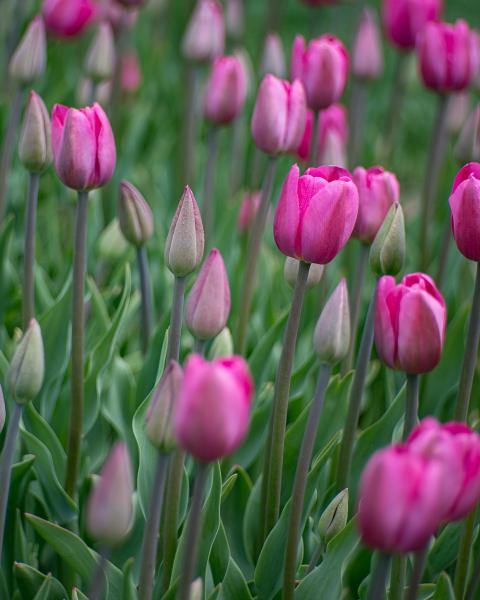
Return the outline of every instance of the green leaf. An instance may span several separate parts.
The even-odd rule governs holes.
[[[242,572],[231,556],[230,557],[227,570],[222,585],[222,598],[225,600],[253,600]]]
[[[50,596],[50,591],[52,584],[52,579],[51,574],[47,575],[44,581],[38,591],[33,600],[49,600]]]
[[[437,583],[434,595],[432,596],[432,600],[455,600],[455,596],[453,587],[449,577],[446,573],[441,573],[441,574]]]
[[[95,324],[95,335],[98,336],[98,335],[102,336],[108,333],[109,328],[111,327],[111,323],[106,304],[102,295],[96,284],[95,280],[89,276],[86,282],[91,295],[91,305],[92,319]]]
[[[47,578],[47,576],[31,566],[27,564],[15,561],[13,570],[17,586],[23,598],[33,598],[35,594],[41,587]],[[47,600],[63,600],[68,597],[65,589],[61,583],[56,579],[50,576],[50,594]]]
[[[212,576],[214,584],[222,583],[228,568],[230,557],[230,550],[225,528],[221,521],[220,525],[212,547],[209,559],[210,568],[212,572]]]
[[[233,474],[229,475],[222,485],[221,501],[222,505],[223,503],[228,497],[233,488],[234,487],[238,477],[238,473],[231,473]]]
[[[280,334],[283,330],[288,317],[289,312],[285,312],[275,323],[260,340],[256,345],[255,349],[248,359],[249,364],[252,374],[258,387],[264,381],[267,375],[268,367],[270,361],[273,345],[279,340]]]
[[[136,600],[138,599],[136,586],[133,579],[133,569],[135,562],[134,558],[130,558],[125,564],[122,570],[124,574],[123,587],[123,591],[122,600]]]
[[[87,596],[81,592],[78,588],[74,588],[72,591],[72,600],[89,600]]]
[[[460,540],[464,527],[464,522],[457,522],[455,523],[450,523],[445,526],[440,534],[436,539],[429,552],[428,557],[428,568],[434,576],[449,568],[458,558],[458,551]]]
[[[249,496],[244,513],[243,524],[243,539],[245,551],[248,560],[254,568],[256,564],[256,558],[258,554],[262,535],[260,525],[261,490],[262,482],[262,477],[260,476],[255,483]]]

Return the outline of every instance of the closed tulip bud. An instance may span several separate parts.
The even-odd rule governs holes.
[[[203,257],[204,249],[204,230],[199,208],[195,198],[190,188],[186,186],[178,206],[168,234],[165,246],[165,261],[170,271],[175,275],[179,277],[184,277],[194,271],[200,263]]]
[[[314,334],[314,348],[322,362],[333,365],[339,362],[347,355],[350,342],[350,316],[347,284],[345,279],[342,279],[334,291],[325,305],[316,326]]]
[[[414,273],[404,277],[399,285],[396,285],[394,278],[390,276],[384,276],[378,282],[376,298],[375,331],[375,343],[380,358],[391,368],[400,370],[410,374],[416,374],[428,372],[434,369],[440,360],[445,339],[446,319],[446,307],[444,299],[429,276],[421,273]]]
[[[390,208],[374,240],[370,250],[370,266],[372,270],[377,276],[388,275],[397,275],[402,269],[404,264],[406,251],[405,228],[403,212],[400,203],[395,203]]]
[[[470,85],[475,75],[478,66],[476,50],[472,33],[467,23],[459,19],[454,25],[430,22],[425,27],[418,39],[418,56],[421,75],[425,86],[439,93],[444,93],[464,90]]]
[[[356,35],[352,55],[352,74],[360,80],[373,80],[378,78],[381,74],[383,70],[383,56],[379,30],[376,15],[373,10],[369,8],[365,8],[362,14],[358,29]]]
[[[217,358],[228,357],[232,356],[234,353],[234,348],[232,335],[229,328],[225,327],[214,339],[209,352],[209,356],[212,360]]]
[[[58,38],[65,38],[74,37],[82,34],[88,26],[92,23],[95,16],[96,10],[95,6],[91,0],[44,0],[42,7],[42,15],[49,33]]]
[[[416,0],[383,0],[383,21],[386,34],[392,43],[401,49],[407,50],[411,50],[415,48],[418,35],[429,21],[437,21],[440,17],[442,10],[442,0],[423,0],[419,2]]]
[[[2,430],[3,431],[6,419],[6,413],[4,397],[3,390],[1,386],[0,387],[0,434]]]
[[[286,257],[284,267],[284,277],[287,282],[292,288],[295,286],[297,279],[299,267],[299,261],[290,257]],[[319,264],[312,264],[309,270],[306,287],[311,288],[319,284],[322,278],[324,271],[324,266]]]
[[[44,103],[40,96],[31,90],[25,113],[19,141],[19,156],[22,163],[29,172],[36,173],[40,173],[48,167],[52,160],[51,137],[51,127],[49,115]]]
[[[345,528],[348,518],[348,503],[349,495],[347,487],[339,493],[329,504],[322,514],[319,521],[318,528],[321,538],[326,544]]]
[[[194,354],[188,358],[184,372],[184,379],[175,408],[174,417],[174,429],[179,445],[197,459],[203,462],[210,462],[227,456],[234,452],[243,442],[248,429],[253,391],[253,383],[248,366],[244,359],[238,356],[208,362],[198,355]]]
[[[9,72],[12,79],[21,85],[26,86],[41,78],[45,71],[47,54],[46,53],[46,40],[45,27],[42,18],[38,16],[34,18],[28,27],[10,60],[9,67]]]
[[[254,221],[260,205],[261,197],[261,192],[257,191],[257,192],[246,193],[241,202],[237,226],[241,234],[249,231]]]
[[[173,433],[172,418],[175,404],[183,379],[183,372],[179,364],[175,361],[171,361],[165,370],[164,374],[155,388],[147,414],[145,430],[149,441],[158,449],[168,452],[172,450],[176,447],[176,441]]]
[[[457,161],[461,163],[467,163],[480,160],[480,104],[474,110],[467,118],[461,130],[456,144],[454,148],[454,154]]]
[[[305,128],[306,112],[306,103],[304,89],[300,81],[295,81],[291,84],[286,81],[281,80],[272,75],[266,75],[262,81],[257,96],[252,119],[252,136],[257,147],[269,155],[275,155],[295,152],[301,140]]]
[[[122,232],[117,218],[114,218],[103,230],[98,238],[97,247],[98,253],[101,258],[112,265],[116,263],[125,255],[129,248],[129,246]]]
[[[317,146],[318,144],[318,164],[335,165],[342,167],[346,166],[347,161],[346,154],[346,147],[348,139],[348,117],[347,112],[344,106],[340,104],[335,104],[320,112],[318,118],[319,120]],[[310,159],[311,150],[314,116],[312,111],[308,110],[304,134],[301,142],[296,152],[299,159],[306,162]]]
[[[190,593],[189,600],[202,600],[203,596],[203,583],[201,578],[197,578],[197,579],[193,581],[190,587]]]
[[[84,69],[87,76],[96,82],[111,79],[114,74],[116,60],[115,53],[115,45],[113,33],[111,26],[108,22],[102,22],[99,26],[96,34],[88,50],[84,65]]]
[[[247,76],[243,65],[240,59],[234,56],[224,56],[215,60],[206,87],[204,113],[206,119],[217,125],[224,125],[229,123],[235,119],[241,112],[245,102],[247,91]]]
[[[466,165],[460,170],[455,179],[449,201],[451,212],[451,224],[454,239],[460,252],[467,258],[476,262],[480,261],[480,238],[478,234],[480,223],[480,163],[473,162]]]
[[[198,275],[187,302],[186,311],[186,323],[192,334],[199,340],[208,340],[219,334],[226,325],[230,311],[230,291],[228,277],[223,259],[218,249],[213,249],[208,256]]]
[[[347,242],[353,230],[358,212],[358,191],[348,171],[338,167],[329,167],[309,168],[301,178],[298,166],[294,164],[284,182],[274,221],[274,236],[277,246],[283,254],[311,263],[327,264],[337,255]]]
[[[222,54],[224,49],[225,35],[225,30],[222,5],[217,0],[198,0],[189,22],[182,43],[182,49],[184,57],[189,60],[196,62],[209,62]]]
[[[39,392],[42,386],[44,378],[44,348],[41,330],[37,321],[32,319],[17,346],[12,358],[8,372],[8,383],[10,392],[17,403],[22,404],[27,403],[35,398]]]
[[[143,245],[150,239],[153,234],[153,215],[150,207],[138,189],[133,185],[126,181],[122,181],[120,185],[120,191],[117,211],[119,224],[124,237],[132,244],[138,247]]]
[[[282,41],[279,35],[275,33],[268,33],[265,39],[264,47],[261,62],[260,72],[262,76],[269,74],[271,74],[279,78],[284,78],[286,75],[286,64],[284,51]]]
[[[238,41],[243,36],[245,28],[245,15],[244,0],[227,0],[225,7],[225,19],[227,34],[233,40]]]
[[[87,509],[87,528],[91,536],[102,545],[108,548],[116,547],[126,538],[130,531],[133,519],[133,505],[132,501],[133,489],[133,483],[131,465],[126,444],[118,441],[113,447],[101,471],[99,479],[89,497]]]
[[[55,168],[59,177],[66,186],[79,191],[86,191],[101,187],[110,181],[115,168],[116,158],[116,150],[114,136],[107,116],[99,104],[95,103],[92,107],[77,109],[70,108],[58,104],[54,106],[52,114],[52,145]]]

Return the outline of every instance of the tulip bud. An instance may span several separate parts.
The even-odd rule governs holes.
[[[132,244],[138,247],[144,245],[151,237],[153,233],[153,215],[150,207],[138,189],[132,184],[123,180],[120,184],[120,191],[117,211],[119,224],[124,237]]]
[[[229,328],[225,327],[214,339],[209,352],[209,357],[213,360],[217,358],[228,357],[233,356],[234,350],[233,339]]]
[[[241,202],[237,224],[238,229],[241,234],[249,231],[254,221],[260,205],[261,197],[261,192],[252,192],[245,194]]]
[[[350,316],[348,296],[348,291],[346,280],[342,279],[334,291],[325,305],[316,326],[314,334],[314,348],[322,362],[333,365],[340,361],[347,355],[350,342]]]
[[[49,33],[58,38],[69,38],[81,35],[92,22],[95,16],[96,10],[96,5],[90,0],[44,0],[42,7],[42,15]]]
[[[142,75],[137,54],[133,50],[122,55],[121,60],[121,91],[128,94],[134,94],[140,87],[142,80]]]
[[[225,31],[222,6],[217,0],[197,0],[197,4],[193,12],[182,42],[182,50],[185,58],[192,61],[205,62],[211,61],[223,53],[224,45]]]
[[[42,76],[45,70],[46,64],[46,37],[44,24],[42,18],[38,16],[32,20],[10,60],[9,67],[9,73],[13,80],[22,85],[29,85]]]
[[[293,288],[295,286],[297,279],[299,267],[299,261],[290,257],[286,257],[284,268],[284,277],[288,284]],[[308,275],[306,287],[311,288],[319,284],[324,272],[324,266],[319,264],[311,264]]]
[[[19,143],[19,156],[22,163],[29,172],[36,173],[40,173],[46,169],[52,160],[51,137],[51,127],[49,115],[43,101],[38,94],[31,90],[25,113]]]
[[[380,76],[383,69],[383,58],[379,31],[376,16],[372,9],[364,8],[356,36],[352,56],[352,74],[361,80],[372,80],[376,79]]]
[[[420,2],[408,0],[383,0],[383,14],[384,28],[387,36],[394,45],[404,50],[410,50],[415,48],[418,35],[424,28],[427,23],[431,21],[436,21],[440,18],[442,9],[442,0],[423,0]]]
[[[370,251],[370,265],[372,270],[377,276],[386,275],[396,275],[402,270],[405,258],[406,247],[405,234],[405,228],[403,212],[400,203],[394,203],[390,208],[372,244]]]
[[[243,108],[245,102],[247,91],[247,78],[244,66],[241,60],[234,56],[223,56],[215,60],[206,86],[204,114],[206,119],[217,125],[224,125],[229,123],[235,119],[240,113]]]
[[[204,249],[204,230],[199,208],[195,198],[189,186],[186,186],[173,219],[167,238],[165,246],[165,261],[170,271],[175,275],[179,277],[183,277],[193,272],[202,260]]]
[[[275,33],[270,33],[266,35],[261,62],[260,73],[262,76],[270,74],[283,79],[286,75],[286,64],[282,41],[279,35]]]
[[[23,404],[27,403],[35,398],[42,386],[44,377],[44,349],[41,331],[37,321],[32,319],[17,346],[12,358],[8,372],[8,383],[10,392],[17,403]]]
[[[193,581],[190,587],[190,591],[189,600],[202,600],[203,594],[203,582],[201,578],[197,578],[197,579]]]
[[[149,408],[147,413],[145,430],[150,441],[157,449],[169,452],[176,447],[176,441],[173,434],[172,417],[175,404],[183,378],[183,373],[179,364],[172,360],[166,368],[162,377],[155,388]]]
[[[85,59],[84,68],[86,75],[94,81],[98,82],[112,78],[114,74],[116,60],[115,55],[115,45],[113,33],[111,26],[108,22],[102,22],[99,26],[96,34],[89,48]]]
[[[474,111],[469,115],[462,128],[457,142],[454,148],[454,154],[457,161],[461,163],[468,163],[480,160],[480,105],[477,105]]]
[[[4,424],[5,426],[6,414],[4,396],[2,387],[0,385],[0,434],[2,430],[3,432]]]
[[[347,487],[339,493],[329,504],[322,514],[319,521],[318,528],[321,538],[324,542],[326,544],[344,529],[346,525],[348,517],[348,503],[349,495]]]
[[[114,264],[123,257],[128,250],[129,246],[120,229],[119,223],[117,218],[114,218],[103,230],[98,239],[97,246],[99,256],[107,262]]]
[[[218,249],[213,249],[210,253],[200,271],[190,294],[186,308],[186,323],[193,335],[200,340],[208,340],[219,334],[226,325],[230,310],[230,291],[228,277],[223,259]]]
[[[227,0],[225,7],[225,18],[227,33],[232,40],[238,41],[243,36],[245,28],[245,15],[244,0]]]
[[[132,502],[133,486],[131,466],[126,445],[122,442],[117,442],[112,449],[101,471],[99,479],[90,495],[87,508],[87,528],[91,536],[105,547],[110,548],[116,546],[124,540],[131,529],[133,514],[133,506]]]

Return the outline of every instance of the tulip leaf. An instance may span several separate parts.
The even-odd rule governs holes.
[[[50,574],[47,575],[38,591],[34,596],[33,600],[49,600],[50,596],[50,592],[52,585],[52,579]]]
[[[50,584],[48,600],[63,600],[68,597],[65,589],[59,581],[51,576],[47,576],[28,564],[19,562],[15,562],[13,571],[18,588],[23,598],[33,598],[35,594],[42,586],[48,577],[50,577]]]
[[[222,598],[225,600],[253,600],[246,581],[242,572],[232,557],[230,557],[226,573],[222,583]]]
[[[288,318],[288,311],[282,315],[260,340],[255,346],[255,349],[248,359],[249,365],[253,376],[257,386],[260,386],[264,381],[267,376],[269,366],[272,353],[272,348],[278,340]]]
[[[261,492],[262,477],[260,476],[255,483],[249,496],[244,513],[243,526],[243,540],[246,556],[253,568],[256,564],[256,558],[260,550],[261,539],[262,535],[260,524]]]
[[[74,588],[72,591],[72,600],[89,600],[87,596],[81,592],[78,588]]]
[[[436,586],[435,592],[432,597],[432,600],[455,600],[455,595],[453,587],[449,577],[446,573],[441,573]]]
[[[428,557],[428,567],[434,576],[440,573],[452,565],[458,557],[458,550],[461,537],[464,527],[463,522],[454,522],[446,525],[441,533],[436,539],[429,552]]]

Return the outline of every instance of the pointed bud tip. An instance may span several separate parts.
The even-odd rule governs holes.
[[[324,307],[317,323],[314,334],[314,348],[322,362],[333,365],[342,360],[347,354],[350,342],[350,315],[347,283],[344,277],[337,286]]]
[[[397,202],[392,205],[387,214],[372,244],[370,251],[370,265],[372,270],[377,276],[388,275],[397,275],[402,269],[404,264],[406,249],[405,227],[403,211],[401,205]]]

